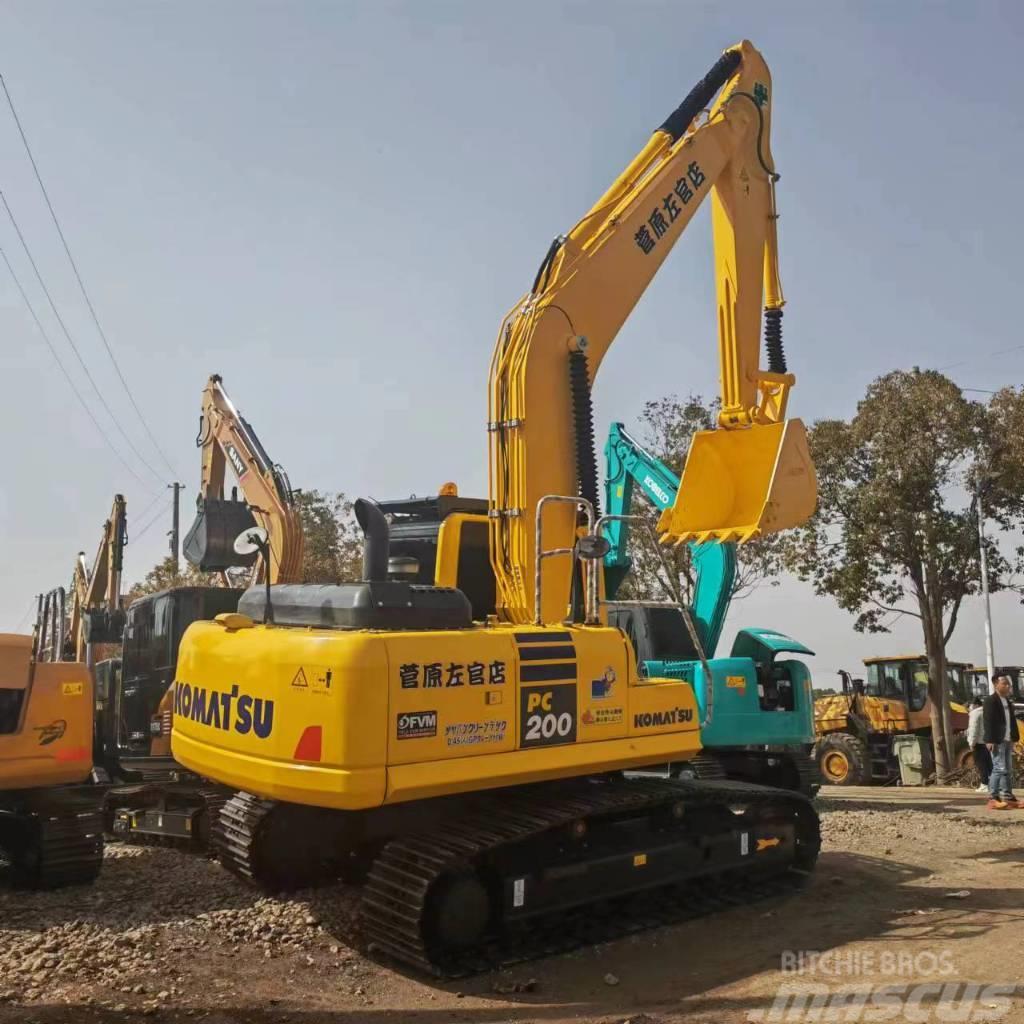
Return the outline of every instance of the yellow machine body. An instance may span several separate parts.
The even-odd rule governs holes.
[[[87,779],[92,768],[93,682],[87,665],[75,662],[32,662],[32,636],[0,633],[0,791],[26,789],[80,783]]]
[[[605,627],[508,627],[431,631],[344,631],[252,625],[244,616],[222,616],[218,622],[192,624],[182,644],[175,685],[172,748],[175,759],[195,772],[267,798],[354,811],[419,799],[685,759],[700,750],[699,715],[692,687],[676,680],[639,679],[631,646],[619,630]]]

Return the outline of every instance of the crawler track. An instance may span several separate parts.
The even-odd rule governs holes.
[[[54,797],[43,796],[23,804],[0,816],[0,825],[10,861],[9,880],[14,887],[41,890],[91,883],[96,879],[101,869],[103,857],[103,815],[95,800],[60,794]]]
[[[436,826],[391,839],[373,861],[363,892],[358,942],[427,974],[457,977],[533,959],[789,891],[813,869],[820,845],[817,817],[806,798],[796,793],[737,783],[611,777],[599,781],[580,779],[474,796],[458,815],[442,819]],[[719,870],[709,853],[697,868],[680,868],[681,875],[649,886],[641,879],[605,899],[589,897],[573,906],[506,921],[495,906],[495,923],[481,940],[464,949],[448,949],[431,926],[432,907],[446,879],[485,865],[509,875],[493,865],[531,843],[558,843],[576,823],[587,822],[595,839],[594,865],[609,854],[600,845],[626,821],[661,819],[682,805],[681,821],[730,813],[725,841],[761,828],[791,827],[795,838],[788,859],[762,868],[756,856]],[[288,806],[239,793],[223,807],[217,844],[224,866],[251,882],[278,888],[325,880],[338,866],[312,854],[316,848],[288,816]],[[692,846],[699,846],[702,836],[693,835]]]

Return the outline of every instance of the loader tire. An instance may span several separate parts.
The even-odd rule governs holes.
[[[826,736],[817,745],[816,753],[822,784],[842,786],[867,785],[871,782],[870,764],[867,750],[862,741],[847,733],[840,732]]]
[[[954,735],[952,746],[951,767],[953,771],[963,770],[974,765],[973,749],[967,743],[966,734],[962,733],[958,733]]]

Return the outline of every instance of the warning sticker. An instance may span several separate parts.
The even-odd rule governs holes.
[[[68,682],[62,684],[62,696],[82,696],[84,692],[84,684],[81,682],[66,683]]]
[[[328,668],[307,665],[298,668],[291,680],[291,687],[323,695],[330,693],[332,682],[332,670]]]

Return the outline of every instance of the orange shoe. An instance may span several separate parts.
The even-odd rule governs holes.
[[[1011,809],[1011,805],[1007,802],[990,798],[987,803],[987,808],[990,810],[1007,810]]]

